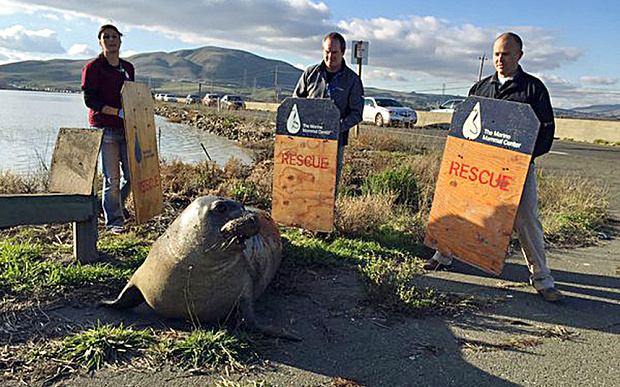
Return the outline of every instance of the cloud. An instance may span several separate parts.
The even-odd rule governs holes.
[[[553,106],[560,107],[571,108],[577,106],[583,106],[599,104],[620,104],[620,93],[616,90],[608,90],[597,88],[589,88],[574,84],[563,78],[555,74],[541,73],[534,74],[543,81],[549,90]]]
[[[138,27],[172,36],[187,42],[209,44],[221,44],[229,47],[260,48],[275,51],[287,51],[308,48],[327,31],[336,27],[330,22],[331,14],[325,3],[308,0],[209,0],[203,1],[185,0],[169,1],[155,0],[149,1],[139,0],[130,2],[118,0],[108,0],[105,5],[105,12],[89,3],[81,0],[24,0],[31,5],[60,10],[67,10],[98,19],[103,14],[112,21],[122,27],[123,32],[129,31],[125,26]]]
[[[122,50],[121,53],[121,57],[123,58],[127,58],[137,54],[139,54],[139,52],[132,50]]]
[[[617,84],[618,82],[618,78],[603,77],[587,76],[583,76],[579,78],[579,82],[583,85],[595,85],[612,86]]]
[[[447,20],[429,16],[411,16],[400,19],[375,18],[371,19],[354,19],[339,22],[338,26],[352,39],[367,40],[371,42],[372,50],[369,56],[369,63],[383,68],[417,71],[449,79],[475,79],[478,72],[480,61],[479,57],[484,53],[490,55],[492,43],[497,35],[506,30],[511,30],[521,35],[525,43],[523,65],[530,71],[552,70],[574,61],[581,55],[581,51],[571,48],[560,47],[556,42],[557,38],[551,31],[538,28],[530,28],[526,27],[514,28],[507,27],[501,28],[480,27],[469,24],[459,25]],[[486,69],[492,68],[492,64],[488,61]]]
[[[32,13],[37,8],[27,5],[18,3],[13,1],[5,0],[0,0],[0,15],[10,15],[20,13]]]
[[[87,57],[91,57],[97,55],[97,52],[91,48],[86,44],[74,44],[67,52],[68,55],[75,57],[81,57],[79,58]]]
[[[36,30],[29,30],[20,25],[15,25],[4,29],[0,29],[0,48],[15,51],[30,53],[38,53],[61,54],[66,52],[58,40],[55,31],[48,29]]]
[[[42,17],[49,20],[55,21],[59,21],[60,19],[61,18],[57,15],[52,13],[45,13],[47,14],[42,14],[41,17]]]
[[[374,70],[367,71],[362,73],[362,77],[366,80],[386,80],[393,81],[408,82],[409,80],[396,72],[392,71],[373,69]]]
[[[551,70],[578,59],[581,51],[558,46],[556,35],[551,31],[537,27],[495,28],[456,23],[432,16],[408,16],[394,19],[382,18],[361,19],[355,18],[333,22],[328,6],[324,3],[311,0],[176,0],[138,0],[130,2],[123,0],[107,0],[103,11],[82,0],[24,0],[23,3],[48,9],[62,10],[84,15],[102,22],[101,14],[118,24],[130,40],[130,28],[141,28],[195,44],[208,44],[236,48],[293,54],[313,60],[319,59],[320,40],[327,32],[337,30],[344,33],[347,40],[371,40],[370,65],[386,70],[395,71],[400,70],[417,71],[443,78],[475,80],[478,72],[480,55],[490,53],[492,42],[499,33],[509,29],[521,34],[525,43],[524,63],[529,71]]]

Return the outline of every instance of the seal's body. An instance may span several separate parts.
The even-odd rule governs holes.
[[[206,196],[197,199],[186,208],[153,245],[145,261],[137,270],[116,300],[103,303],[108,306],[121,308],[134,307],[145,301],[159,314],[168,317],[198,319],[206,322],[226,319],[238,307],[244,320],[254,326],[253,301],[261,295],[274,276],[281,260],[281,243],[279,231],[270,216],[262,211],[245,209],[240,203],[216,196]]]

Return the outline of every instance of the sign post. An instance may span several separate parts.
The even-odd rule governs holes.
[[[362,65],[368,65],[368,53],[369,41],[352,41],[351,60],[352,63],[357,63],[358,69],[358,76],[362,79]],[[359,136],[359,124],[357,124],[353,132],[356,137]]]
[[[452,257],[491,273],[501,274],[516,215],[539,129],[539,122],[530,106],[526,104],[478,97],[469,97],[457,107],[452,120],[451,127],[445,146],[425,240],[426,245]]]
[[[339,128],[339,111],[329,99],[308,99],[288,98],[278,107],[274,157],[272,216],[275,221],[283,225],[302,227],[309,230],[325,232],[333,231],[334,225],[335,191]]]
[[[147,85],[133,82],[125,82],[121,91],[122,102],[125,115],[125,131],[131,178],[131,185],[137,224],[142,223],[161,212],[163,208],[163,196],[159,166],[159,161],[155,126],[153,101]]]

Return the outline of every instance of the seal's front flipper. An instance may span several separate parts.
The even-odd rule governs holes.
[[[260,333],[266,336],[280,338],[293,341],[302,341],[300,337],[288,332],[281,328],[275,327],[268,325],[259,325],[256,320],[254,312],[254,306],[250,296],[241,301],[241,306],[242,324],[249,330],[255,332]]]
[[[122,291],[116,299],[111,301],[101,301],[97,306],[103,306],[118,309],[132,308],[137,306],[145,302],[145,298],[140,291],[136,286],[132,284],[128,284]]]

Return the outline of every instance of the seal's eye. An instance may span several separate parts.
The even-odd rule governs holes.
[[[214,210],[217,212],[222,213],[226,212],[227,208],[227,206],[223,203],[220,202],[219,204],[218,202],[214,208]]]

